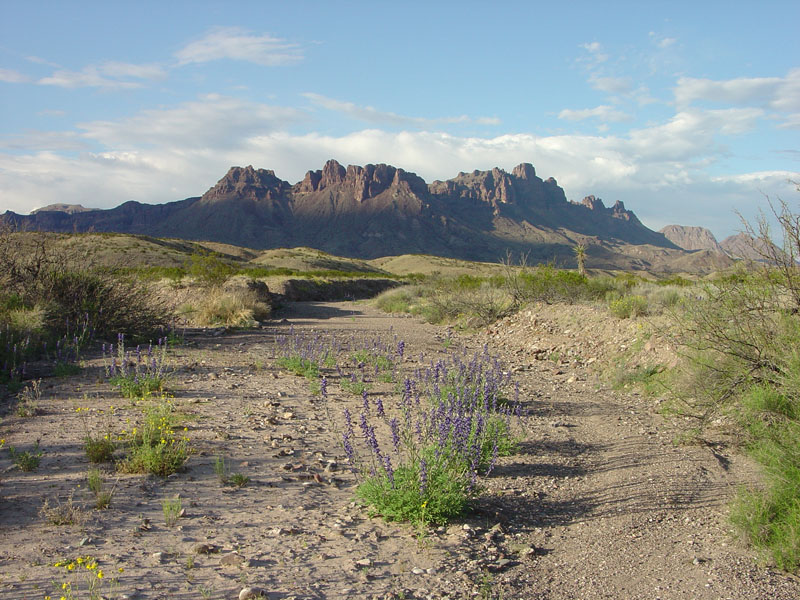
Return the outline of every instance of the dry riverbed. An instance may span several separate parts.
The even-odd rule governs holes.
[[[733,538],[726,519],[727,504],[737,485],[754,477],[746,460],[722,447],[673,445],[677,427],[656,415],[655,400],[610,390],[600,382],[593,367],[604,357],[563,351],[567,342],[597,349],[597,337],[609,335],[600,315],[586,315],[576,335],[549,312],[533,309],[477,335],[449,334],[446,329],[380,313],[363,303],[290,303],[274,322],[259,330],[222,333],[194,332],[168,355],[173,371],[169,385],[193,451],[183,471],[165,478],[117,473],[107,464],[105,481],[114,494],[109,509],[95,510],[85,481],[89,464],[82,446],[87,429],[120,432],[141,414],[141,407],[121,397],[104,379],[103,359],[90,360],[80,375],[43,381],[39,415],[20,418],[7,397],[0,432],[7,445],[0,453],[0,599],[60,598],[63,582],[72,581],[74,598],[89,598],[86,581],[92,580],[105,598],[160,599],[237,598],[244,587],[259,587],[272,599],[397,598],[486,598],[797,599],[800,595],[798,579],[772,571]],[[402,369],[410,372],[455,350],[480,351],[485,343],[513,371],[527,415],[522,418],[520,453],[499,459],[470,515],[448,526],[423,531],[371,517],[354,501],[355,475],[346,468],[341,441],[341,414],[345,406],[355,410],[361,399],[338,389],[333,369],[328,402],[313,394],[307,381],[275,365],[275,338],[291,329],[404,340],[406,350]],[[66,504],[71,496],[83,520],[73,525],[51,525],[39,515],[43,501]],[[38,439],[43,454],[38,469],[26,473],[14,467],[7,446],[32,451]],[[214,467],[221,456],[230,471],[250,478],[243,487],[222,484]],[[173,525],[165,522],[163,503],[180,499],[182,513]],[[72,571],[54,564],[90,556],[104,577],[78,563]],[[369,393],[396,399],[396,383],[376,384]]]

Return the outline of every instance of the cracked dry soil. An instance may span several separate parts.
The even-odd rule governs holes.
[[[76,407],[88,408],[97,429],[113,404],[116,432],[142,411],[102,382],[103,360],[90,360],[80,376],[44,381],[39,416],[19,418],[6,398],[0,437],[23,450],[39,440],[44,453],[38,470],[26,473],[14,468],[5,448],[0,453],[0,599],[42,599],[68,577],[54,562],[89,554],[106,570],[102,593],[107,597],[146,599],[238,598],[243,586],[258,586],[272,599],[406,598],[637,599],[795,599],[800,597],[799,579],[767,568],[732,536],[727,520],[727,504],[738,485],[755,477],[745,458],[719,447],[672,445],[676,427],[655,414],[653,400],[605,388],[585,362],[535,360],[520,350],[538,336],[545,347],[553,330],[514,335],[458,334],[448,341],[446,330],[406,317],[389,316],[361,303],[291,303],[261,330],[229,332],[219,337],[196,331],[169,355],[174,371],[169,385],[194,450],[183,472],[164,478],[116,473],[107,465],[107,482],[116,484],[110,509],[94,510],[85,483],[88,462],[83,451],[84,426]],[[277,368],[274,358],[274,338],[292,328],[366,337],[396,335],[406,343],[405,370],[444,356],[447,344],[471,353],[486,344],[513,371],[527,415],[522,420],[520,453],[500,459],[470,515],[448,526],[423,532],[371,518],[353,501],[356,478],[345,468],[338,424],[345,405],[354,410],[360,400],[337,389],[332,369],[328,406],[311,394],[307,381]],[[48,525],[37,513],[45,498],[66,500],[71,492],[85,519],[80,525]],[[217,456],[224,456],[231,471],[246,474],[251,481],[242,488],[221,485],[213,468]],[[185,512],[172,528],[165,525],[161,500],[180,497]],[[393,385],[371,390],[391,399]]]

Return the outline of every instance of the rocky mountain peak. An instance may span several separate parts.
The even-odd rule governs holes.
[[[213,187],[204,194],[201,200],[208,202],[213,202],[231,199],[239,199],[256,201],[266,199],[273,199],[283,196],[291,187],[288,183],[276,177],[274,171],[265,169],[255,169],[251,166],[243,167],[234,166],[230,168],[224,177]]]
[[[593,195],[585,196],[581,203],[582,205],[594,211],[605,210],[606,208],[602,200],[603,199],[598,198]]]
[[[712,250],[721,253],[726,252],[718,242],[710,230],[702,227],[698,227],[675,225],[667,225],[659,231],[664,234],[666,238],[679,247],[686,250]]]
[[[377,196],[391,187],[398,187],[403,188],[407,191],[419,194],[427,192],[427,186],[423,180],[415,174],[386,164],[369,164],[365,166],[349,165],[346,169],[335,160],[328,160],[322,170],[312,171],[307,172],[305,178],[295,187],[298,192],[314,192],[337,186],[350,189],[354,198],[361,203],[369,198]]]
[[[519,179],[527,180],[531,180],[535,178],[536,174],[535,169],[533,165],[529,163],[521,163],[513,169],[511,175]]]

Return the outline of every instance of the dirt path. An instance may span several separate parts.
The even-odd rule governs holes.
[[[717,448],[672,446],[673,430],[654,416],[650,402],[604,389],[581,362],[532,361],[510,342],[498,345],[482,335],[448,337],[445,330],[409,318],[391,317],[355,303],[299,303],[290,307],[265,329],[221,335],[197,334],[175,352],[172,388],[194,450],[185,472],[166,478],[108,474],[109,481],[119,478],[110,510],[90,510],[84,481],[88,463],[82,451],[83,425],[76,407],[89,408],[92,416],[114,404],[117,428],[142,410],[119,398],[102,379],[102,361],[94,359],[80,376],[46,382],[39,416],[22,419],[6,409],[0,436],[23,450],[39,439],[44,452],[39,469],[28,474],[13,468],[7,450],[0,451],[0,599],[43,598],[70,575],[51,565],[66,558],[90,554],[105,568],[104,595],[140,599],[236,598],[245,585],[263,588],[270,598],[599,598],[701,598],[794,599],[800,597],[799,581],[758,566],[752,555],[729,537],[725,506],[733,488],[748,475],[747,464]],[[352,501],[355,478],[344,467],[336,424],[344,406],[357,406],[357,400],[333,390],[328,406],[312,394],[307,381],[278,369],[274,362],[274,340],[291,329],[333,332],[343,337],[396,336],[406,342],[406,370],[436,358],[457,347],[475,351],[488,341],[514,371],[528,415],[524,420],[525,439],[519,454],[501,459],[472,515],[457,524],[424,533],[370,518]],[[50,526],[37,513],[44,498],[66,498],[71,492],[86,518],[82,525]],[[217,456],[224,456],[231,471],[244,473],[252,480],[242,489],[220,485],[213,468]],[[180,495],[185,512],[175,528],[165,526],[161,501]],[[374,391],[391,397],[392,383]],[[112,572],[119,587],[111,594]],[[83,586],[78,598],[89,598]]]

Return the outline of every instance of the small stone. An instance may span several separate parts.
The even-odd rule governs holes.
[[[412,573],[416,575],[420,575],[425,574],[425,570],[417,567],[416,567],[412,569]]]
[[[266,593],[263,589],[256,587],[244,587],[240,592],[238,596],[239,600],[251,600],[261,598],[266,598]]]
[[[218,551],[214,545],[206,543],[199,543],[192,547],[192,551],[197,554],[210,554]]]
[[[355,561],[355,565],[360,568],[363,567],[370,567],[374,564],[373,563],[370,559],[364,558],[366,559],[362,559]]]
[[[237,552],[234,551],[223,556],[220,560],[220,566],[231,566],[240,567],[245,562],[245,558]]]
[[[159,562],[163,562],[165,556],[164,553],[159,551],[160,552],[156,552],[151,555],[155,560]]]

